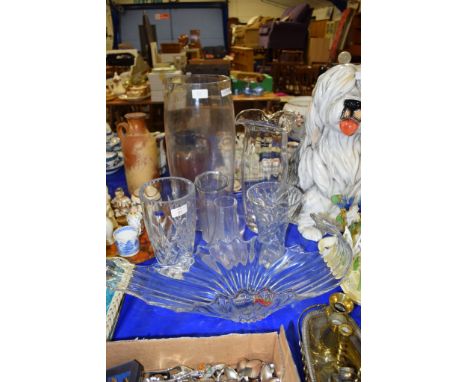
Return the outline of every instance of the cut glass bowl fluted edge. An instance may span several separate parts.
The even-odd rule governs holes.
[[[189,271],[184,274],[175,272],[169,277],[163,275],[158,265],[142,266],[135,266],[123,258],[107,258],[107,288],[124,292],[141,299],[149,304],[169,309],[178,312],[190,312],[203,314],[239,322],[252,322],[261,320],[278,310],[294,302],[320,295],[337,287],[348,272],[352,257],[351,247],[338,235],[336,249],[324,256],[317,251],[307,251],[299,245],[284,248],[284,255],[277,254],[277,246],[270,247],[269,243],[262,243],[255,237],[247,241],[236,239],[228,243],[218,242],[208,246],[199,246],[194,256],[194,262]]]

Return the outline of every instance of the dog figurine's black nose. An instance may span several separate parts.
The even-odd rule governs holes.
[[[361,101],[358,100],[348,99],[344,101],[344,107],[351,110],[352,111],[360,110],[361,108]]]

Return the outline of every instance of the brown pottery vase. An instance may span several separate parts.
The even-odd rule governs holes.
[[[155,139],[150,133],[146,125],[146,113],[129,113],[125,115],[127,122],[122,122],[117,125],[117,132],[120,139],[124,160],[124,164],[127,184],[130,195],[143,184],[159,176],[159,160],[158,151]]]

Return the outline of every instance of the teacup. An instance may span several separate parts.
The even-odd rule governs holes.
[[[130,226],[124,226],[114,231],[113,236],[120,256],[125,257],[129,257],[133,256],[139,252],[139,245],[138,232],[134,227]]]

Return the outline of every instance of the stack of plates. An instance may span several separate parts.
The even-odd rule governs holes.
[[[121,146],[119,137],[111,130],[110,126],[106,122],[106,174],[109,175],[114,173],[118,171],[123,165],[123,155],[121,150]]]

